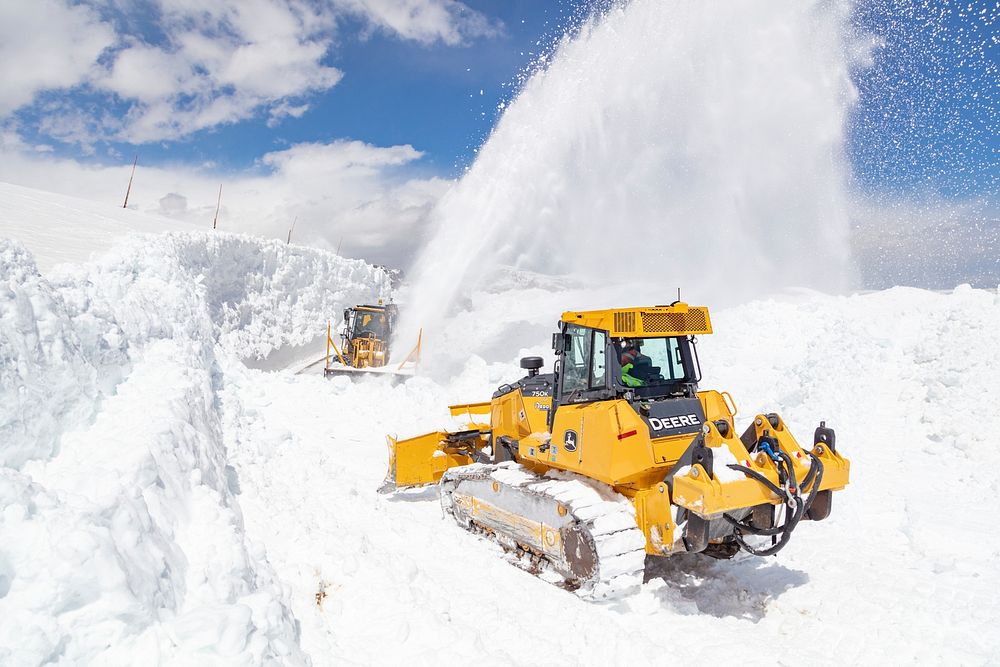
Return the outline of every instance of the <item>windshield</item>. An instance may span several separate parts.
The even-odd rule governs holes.
[[[366,311],[357,311],[356,316],[353,337],[374,337],[383,340],[387,338],[387,319],[385,313]]]
[[[692,363],[694,350],[687,340],[677,337],[659,338],[633,338],[616,341],[616,345],[622,370],[621,377],[621,384],[632,387],[652,387],[683,383],[696,382],[696,362]]]

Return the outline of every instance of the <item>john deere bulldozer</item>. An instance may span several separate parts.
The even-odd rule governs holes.
[[[414,365],[419,358],[420,344],[419,337],[416,346],[395,368],[390,367],[390,345],[398,318],[398,307],[392,303],[383,305],[380,299],[378,305],[359,305],[343,310],[344,324],[340,337],[341,341],[339,348],[333,339],[332,325],[328,324],[327,343],[324,372],[325,376],[356,372],[385,372],[393,374],[412,374]]]
[[[389,438],[389,469],[381,492],[438,483],[442,507],[464,528],[499,541],[518,565],[535,573],[554,572],[565,586],[590,599],[604,599],[633,589],[641,584],[647,556],[662,557],[689,552],[726,560],[743,550],[763,557],[780,551],[802,521],[819,521],[831,515],[833,493],[848,485],[849,461],[838,452],[834,430],[821,421],[810,447],[803,448],[777,413],[757,414],[741,434],[736,431],[736,405],[728,392],[699,389],[701,374],[695,336],[713,332],[708,309],[678,302],[665,306],[564,313],[552,341],[556,359],[553,373],[538,373],[544,362],[538,357],[523,358],[527,376],[498,388],[491,401],[451,406],[451,413],[467,422],[461,430],[436,432],[408,439]]]

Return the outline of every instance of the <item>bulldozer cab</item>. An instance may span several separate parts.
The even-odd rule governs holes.
[[[346,326],[345,337],[351,341],[358,338],[374,338],[380,340],[387,340],[391,335],[390,314],[383,306],[359,306],[344,310],[344,318]]]
[[[621,311],[597,311],[564,314],[560,332],[553,335],[553,347],[558,358],[554,391],[556,404],[570,404],[618,398],[627,395],[637,399],[652,399],[695,396],[701,375],[693,333],[711,332],[706,310],[702,315],[701,309],[690,309],[697,313],[690,321],[683,318],[653,318],[660,313],[643,310],[638,319],[648,324],[640,330],[634,313],[629,309]],[[679,310],[676,304],[663,310],[678,311],[666,313],[687,315],[689,311],[685,305]]]

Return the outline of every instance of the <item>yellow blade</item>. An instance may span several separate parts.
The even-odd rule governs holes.
[[[412,438],[400,440],[387,435],[387,443],[389,447],[389,465],[385,481],[378,491],[388,493],[401,488],[437,483],[445,471],[452,467],[471,464],[473,460],[466,450],[458,450],[448,442],[449,432],[437,431]],[[484,439],[479,446],[486,444]]]
[[[469,428],[476,428],[482,430],[490,429],[491,401],[483,402],[464,404],[458,404],[449,406],[450,413],[453,417],[464,418]]]

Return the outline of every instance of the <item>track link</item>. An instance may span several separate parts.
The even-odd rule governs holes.
[[[476,464],[447,470],[440,484],[442,506],[462,527],[491,538],[516,557],[515,565],[544,578],[548,569],[558,574],[564,586],[586,600],[606,600],[626,595],[638,589],[643,579],[646,538],[637,526],[633,506],[627,499],[601,483],[568,472],[554,471],[540,477],[512,461],[499,464]]]

